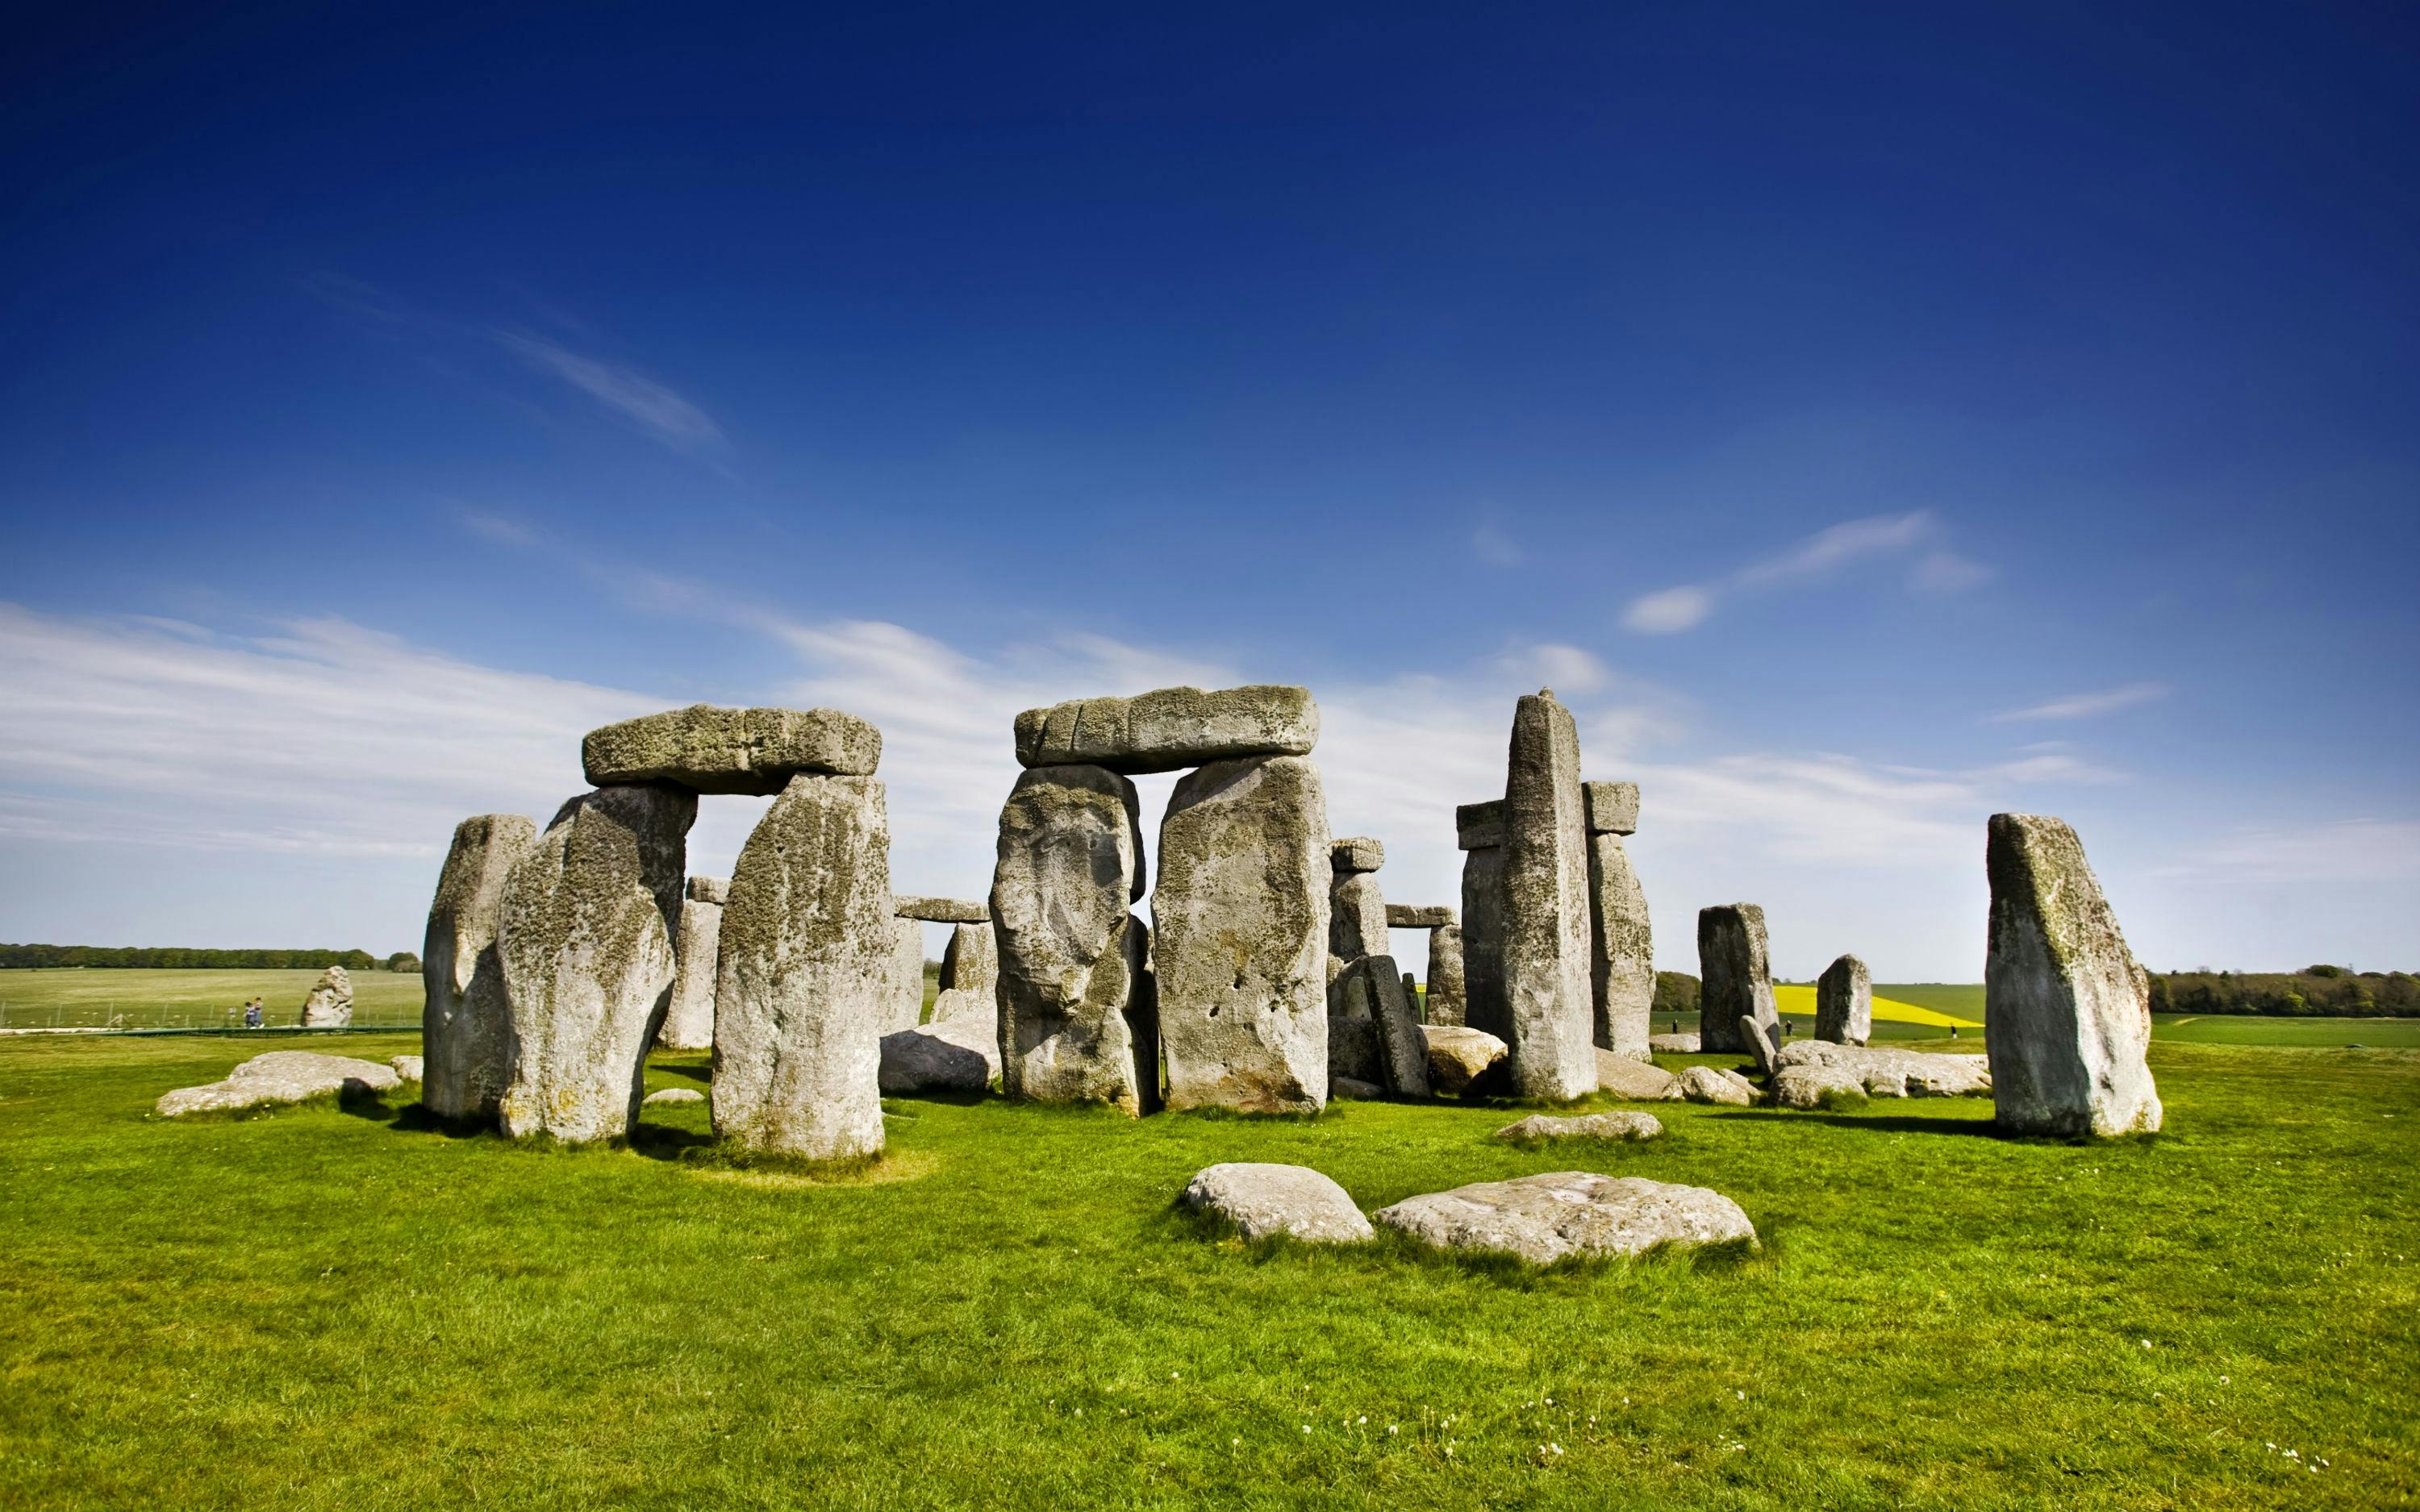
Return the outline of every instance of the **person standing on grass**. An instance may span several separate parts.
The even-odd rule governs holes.
[[[244,1027],[256,1028],[262,1026],[264,1017],[262,1005],[259,999],[256,998],[246,1005],[243,1015]]]

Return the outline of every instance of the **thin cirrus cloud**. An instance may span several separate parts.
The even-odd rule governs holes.
[[[2110,688],[2064,696],[2027,707],[2002,712],[1989,717],[1988,722],[2006,723],[2079,719],[2150,702],[2165,697],[2169,691],[2167,686],[2153,682],[2140,682]]]
[[[1924,552],[1911,569],[1908,585],[1916,592],[1938,594],[1962,592],[1989,579],[1993,570],[1939,544],[1943,527],[1930,510],[1920,510],[1894,516],[1877,516],[1842,522],[1808,536],[1782,553],[1749,563],[1713,584],[1680,584],[1637,596],[1626,607],[1621,622],[1637,634],[1669,635],[1692,629],[1708,618],[1724,596],[1823,578],[1851,563],[1871,558],[1902,556],[1920,549]]]
[[[553,342],[523,332],[496,332],[495,340],[532,369],[563,380],[669,448],[690,453],[721,447],[726,439],[714,419],[676,392],[632,368],[582,355]]]

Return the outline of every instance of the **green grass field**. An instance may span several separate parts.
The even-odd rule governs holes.
[[[304,999],[320,974],[312,970],[66,968],[0,971],[0,1028],[56,1026],[221,1027],[231,1024],[230,1012],[255,995],[262,996],[270,1027],[297,1025]],[[419,1027],[424,994],[420,973],[352,972],[356,1025]]]
[[[1141,1121],[999,1103],[889,1103],[892,1152],[870,1178],[834,1185],[681,1160],[706,1138],[702,1107],[653,1108],[635,1149],[551,1152],[420,1130],[384,1103],[177,1125],[147,1116],[162,1089],[219,1076],[252,1047],[215,1038],[15,1038],[0,1046],[0,1505],[33,1508],[819,1507],[2326,1507],[2409,1505],[2420,1492],[2420,1054],[2155,1043],[2169,1133],[2101,1148],[2001,1140],[1984,1101],[1894,1103],[1835,1115],[1659,1104],[1671,1134],[1656,1146],[1519,1150],[1490,1141],[1501,1109],[1345,1104],[1315,1123],[1166,1116]],[[1708,1184],[1739,1199],[1767,1241],[1757,1259],[1697,1265],[1670,1258],[1538,1273],[1376,1246],[1342,1253],[1251,1248],[1204,1233],[1171,1205],[1194,1169],[1231,1158],[1302,1162],[1334,1174],[1365,1208],[1466,1181],[1575,1166]],[[702,1086],[702,1057],[657,1063],[656,1085]],[[342,1041],[365,1056],[417,1048],[400,1034]]]

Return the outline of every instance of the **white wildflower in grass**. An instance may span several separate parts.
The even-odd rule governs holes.
[[[1357,1426],[1366,1425],[1368,1421],[1366,1414],[1357,1416],[1356,1422]]]
[[[1399,1432],[1399,1425],[1389,1424],[1388,1427],[1388,1432],[1390,1436],[1395,1435]]]
[[[1231,1447],[1240,1446],[1240,1437],[1231,1437]]]
[[[1562,1446],[1558,1443],[1550,1443],[1548,1446],[1552,1453],[1558,1456],[1561,1456],[1564,1452]]]
[[[1550,1407],[1554,1405],[1554,1399],[1550,1396],[1544,1398],[1545,1405]]]
[[[1303,1434],[1310,1435],[1312,1430],[1310,1425],[1306,1424],[1301,1426],[1301,1430]]]
[[[1080,1417],[1084,1414],[1084,1409],[1078,1405],[1074,1411],[1074,1415]]]
[[[1740,1400],[1745,1401],[1745,1390],[1735,1390],[1735,1397]]]

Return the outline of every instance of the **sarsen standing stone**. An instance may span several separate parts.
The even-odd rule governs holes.
[[[1738,1022],[1747,1016],[1766,1030],[1769,1044],[1777,1041],[1779,1022],[1770,979],[1766,924],[1762,907],[1748,903],[1703,907],[1699,918],[1699,947],[1700,961],[1700,1047],[1704,1053],[1743,1052],[1749,1048]]]
[[[672,1001],[657,1041],[665,1050],[695,1050],[710,1048],[713,1039],[714,999],[719,975],[719,946],[723,905],[727,899],[729,883],[725,879],[699,876],[690,878],[675,941],[676,972]]]
[[[532,820],[518,814],[488,814],[466,819],[457,826],[428,914],[422,952],[424,986],[422,1103],[432,1113],[444,1119],[490,1119],[509,1081],[510,1013],[496,943],[507,877],[514,863],[535,844],[538,834]]]
[[[1817,1008],[1814,1039],[1835,1044],[1866,1045],[1871,1035],[1871,989],[1869,970],[1857,956],[1845,954],[1838,958],[1819,979],[1816,989]]]
[[[1654,985],[1652,935],[1647,902],[1622,838],[1636,829],[1638,797],[1637,783],[1602,781],[1584,784],[1589,820],[1589,871],[1591,926],[1591,977],[1595,1044],[1636,1060],[1648,1060]]]
[[[1596,1090],[1586,830],[1575,724],[1567,709],[1544,691],[1518,700],[1511,742],[1505,803],[1502,960],[1512,1086],[1516,1096],[1569,1100]]]

